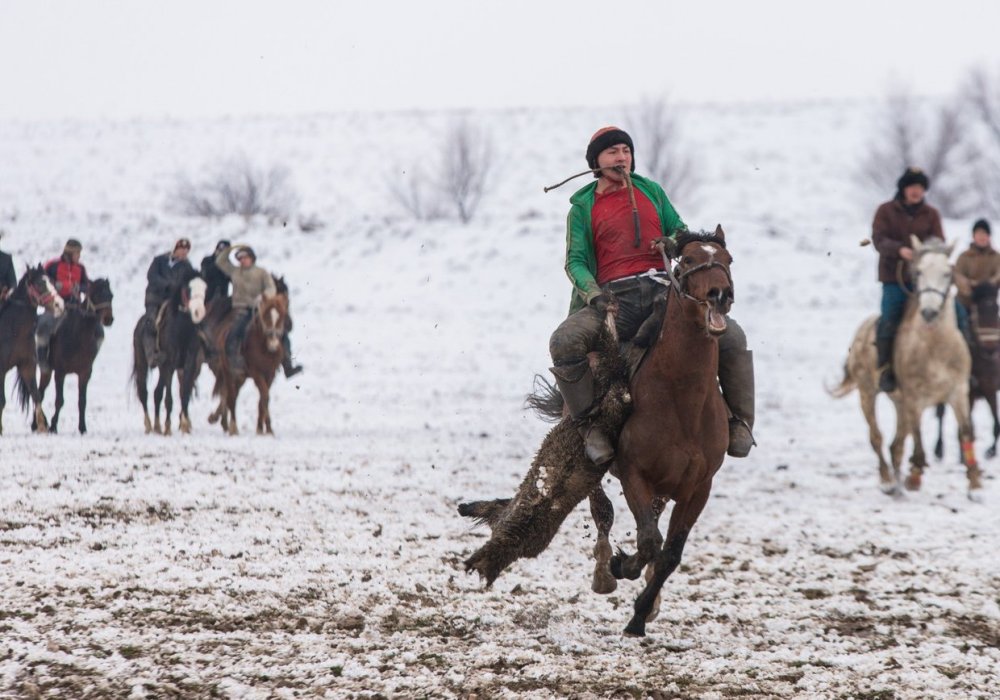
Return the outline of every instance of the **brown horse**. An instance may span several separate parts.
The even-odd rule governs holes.
[[[108,279],[100,278],[90,282],[86,300],[81,306],[70,308],[67,312],[66,317],[53,334],[49,348],[49,371],[41,373],[40,390],[42,398],[54,372],[56,393],[55,407],[50,426],[51,433],[57,432],[58,419],[64,402],[64,381],[67,374],[78,374],[78,429],[81,434],[87,433],[86,418],[87,388],[91,377],[93,365],[104,338],[103,327],[111,326],[114,320],[112,306],[113,294]]]
[[[1000,439],[1000,419],[998,415],[997,394],[1000,389],[1000,308],[997,301],[998,286],[989,282],[983,282],[972,289],[970,321],[975,342],[971,348],[972,362],[970,389],[970,401],[973,406],[977,398],[983,398],[988,404],[993,420],[993,441],[984,453],[987,458],[996,457],[998,437]],[[934,452],[938,459],[943,458],[943,418],[945,410],[945,404],[937,404],[937,416],[939,425],[938,436]]]
[[[64,310],[62,299],[57,295],[42,266],[28,268],[9,297],[0,306],[0,435],[3,431],[2,417],[6,402],[4,379],[11,368],[17,368],[16,386],[21,408],[27,410],[29,399],[34,405],[34,423],[41,432],[47,431],[47,422],[41,406],[41,398],[36,379],[37,360],[36,356],[35,331],[37,320],[37,308],[46,308],[56,316],[61,316]]]
[[[624,630],[628,636],[642,636],[663,584],[680,563],[685,541],[707,502],[715,475],[721,466],[727,450],[729,413],[718,386],[719,336],[727,330],[726,317],[734,298],[730,267],[732,259],[725,247],[724,231],[719,226],[713,234],[681,234],[672,246],[671,257],[678,260],[668,299],[662,331],[630,386],[634,409],[623,427],[614,468],[637,526],[637,553],[628,556],[621,549],[609,562],[615,578],[637,579],[648,562],[654,564],[646,585],[634,603],[634,615]],[[665,541],[658,530],[658,518],[666,501],[674,501]]]
[[[255,310],[240,350],[245,361],[245,371],[237,372],[231,368],[225,350],[225,338],[231,327],[231,321],[220,324],[215,333],[216,358],[209,364],[216,378],[212,396],[219,396],[219,405],[209,418],[211,423],[221,420],[222,427],[231,435],[238,434],[235,409],[240,390],[248,377],[253,381],[259,393],[257,427],[257,434],[273,434],[269,409],[269,390],[284,356],[281,337],[285,334],[288,311],[288,296],[284,291],[261,300]]]

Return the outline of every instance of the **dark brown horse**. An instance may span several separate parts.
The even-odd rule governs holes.
[[[993,420],[993,440],[984,455],[990,459],[996,456],[998,438],[1000,438],[1000,417],[998,417],[997,394],[1000,389],[1000,309],[997,302],[998,286],[989,282],[982,282],[972,289],[970,321],[975,342],[971,348],[972,364],[969,398],[972,406],[978,398],[984,398],[989,407]],[[939,425],[938,437],[935,447],[935,456],[940,460],[943,456],[943,420],[945,405],[939,404],[936,411]]]
[[[86,418],[87,388],[91,377],[93,365],[104,338],[103,327],[112,325],[114,319],[112,307],[113,294],[108,279],[100,278],[91,281],[84,304],[68,309],[65,318],[53,334],[49,348],[49,371],[41,373],[40,390],[42,397],[54,373],[56,390],[55,407],[50,426],[51,432],[57,432],[58,420],[64,401],[64,381],[67,374],[78,374],[78,429],[81,434],[87,433]]]
[[[620,478],[625,498],[637,524],[637,553],[628,556],[621,549],[611,560],[611,573],[617,578],[637,579],[648,562],[654,564],[650,577],[634,604],[634,614],[624,633],[641,637],[663,583],[679,565],[686,540],[708,500],[714,476],[721,466],[728,446],[728,410],[718,387],[718,338],[727,328],[726,315],[734,298],[730,267],[732,259],[725,247],[724,234],[720,226],[712,235],[681,234],[670,257],[677,259],[676,283],[671,285],[662,332],[637,373],[631,387],[634,411],[623,427],[613,472]],[[674,501],[665,541],[659,532],[658,520],[664,501]]]
[[[56,293],[42,266],[33,268],[28,268],[9,297],[0,306],[0,435],[3,431],[3,413],[6,403],[4,380],[8,371],[14,367],[18,371],[16,383],[21,409],[27,410],[30,399],[34,409],[34,424],[43,432],[47,430],[47,422],[41,406],[41,397],[36,378],[37,365],[35,335],[38,308],[43,307],[60,317],[64,310],[63,301]]]
[[[288,298],[286,292],[280,292],[274,296],[261,300],[255,310],[241,347],[245,363],[245,371],[238,372],[231,369],[225,350],[225,338],[231,327],[231,323],[220,323],[214,338],[216,357],[209,365],[216,377],[213,396],[219,396],[219,405],[209,418],[212,423],[221,420],[222,427],[231,435],[238,434],[235,409],[240,390],[248,377],[253,381],[259,393],[257,428],[257,434],[273,434],[269,409],[269,390],[284,356],[281,337],[285,334],[288,311]]]
[[[136,386],[137,395],[143,407],[145,432],[170,435],[173,404],[172,384],[174,374],[178,374],[181,408],[178,418],[178,427],[181,433],[190,433],[191,427],[188,409],[194,385],[200,370],[202,347],[199,331],[200,324],[206,317],[206,282],[193,271],[175,288],[169,291],[168,298],[160,313],[158,343],[162,358],[157,368],[158,378],[154,393],[154,422],[149,419],[147,378],[151,371],[143,342],[146,319],[140,316],[133,333],[133,367],[132,378]],[[161,401],[165,408],[164,421],[161,425],[160,413]]]

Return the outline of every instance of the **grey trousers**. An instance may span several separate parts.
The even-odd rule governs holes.
[[[583,361],[595,346],[605,315],[588,305],[566,318],[550,337],[550,353],[555,367],[574,365]],[[654,297],[665,289],[662,285],[648,277],[622,283],[613,291],[620,307],[615,321],[619,339],[624,342],[634,337],[642,323],[652,313]],[[747,341],[744,331],[734,319],[727,317],[728,325],[727,331],[719,338],[720,354],[732,350],[747,350]]]

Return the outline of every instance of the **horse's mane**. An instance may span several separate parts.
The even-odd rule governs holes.
[[[694,232],[690,231],[683,231],[677,235],[675,241],[676,249],[678,253],[689,244],[695,242],[716,244],[723,248],[726,248],[725,240],[714,233],[703,231]]]

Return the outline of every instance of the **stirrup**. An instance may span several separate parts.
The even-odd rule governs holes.
[[[878,386],[879,390],[890,394],[898,388],[898,383],[891,365],[886,364],[879,369]]]
[[[615,456],[615,452],[610,440],[604,431],[594,425],[580,426],[580,432],[583,438],[586,457],[597,466],[602,467],[612,461]]]

